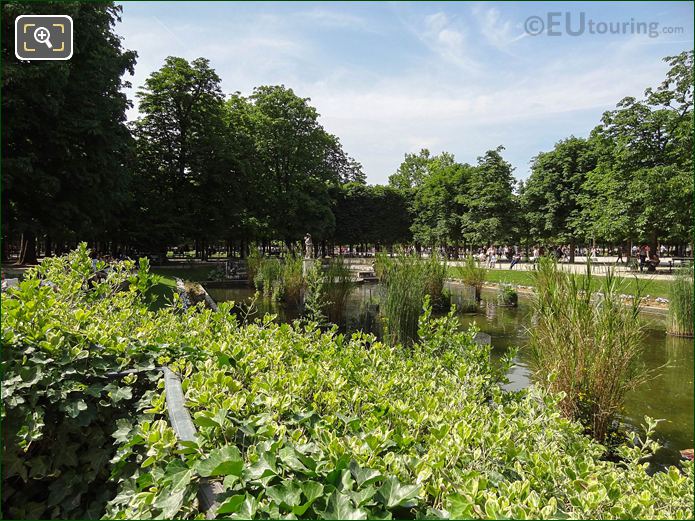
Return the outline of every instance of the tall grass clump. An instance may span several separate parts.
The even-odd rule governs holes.
[[[385,251],[381,251],[376,253],[375,260],[373,264],[374,272],[377,278],[382,279],[385,275],[386,272],[392,261],[392,260]]]
[[[646,381],[647,375],[640,361],[644,345],[644,329],[639,316],[639,293],[630,305],[624,305],[620,297],[622,281],[609,272],[602,280],[598,293],[592,297],[591,288],[592,279],[591,270],[584,276],[561,272],[553,260],[543,257],[534,273],[536,290],[534,302],[534,325],[529,331],[529,345],[537,382],[553,392],[564,393],[559,408],[567,418],[580,421],[594,438],[601,442],[605,440],[616,414],[622,406],[626,393]]]
[[[350,293],[352,292],[356,285],[353,279],[352,272],[348,263],[341,257],[337,257],[330,260],[329,264],[324,268],[324,285],[323,290],[327,303],[327,311],[329,320],[336,324],[342,324],[347,299]]]
[[[435,252],[433,252],[428,259],[422,261],[424,270],[425,280],[425,293],[430,296],[431,306],[436,310],[445,310],[450,307],[451,299],[450,293],[444,289],[444,284],[447,274],[447,267],[446,260]]]
[[[426,292],[426,273],[423,262],[415,256],[400,255],[388,263],[382,276],[383,292],[381,311],[384,324],[384,338],[389,345],[402,344],[410,344],[417,340],[418,322]]]
[[[667,332],[671,335],[685,337],[694,337],[693,324],[693,266],[689,268],[684,268],[677,271],[674,279],[669,288],[669,299],[668,322]]]
[[[250,284],[255,284],[255,278],[259,268],[262,258],[255,244],[255,243],[251,245],[249,253],[246,260],[247,268],[247,277]]]
[[[487,269],[479,265],[475,258],[471,255],[467,255],[465,259],[463,265],[458,267],[455,272],[458,277],[462,280],[464,284],[471,286],[475,289],[475,297],[476,301],[480,301],[481,297],[481,292],[483,284],[486,279]]]
[[[286,302],[295,305],[299,305],[302,291],[305,282],[303,274],[303,260],[300,256],[294,255],[289,255],[284,260],[282,267],[281,280],[281,293],[280,297]]]
[[[254,283],[257,290],[261,292],[264,297],[277,297],[281,287],[283,267],[279,259],[271,258],[262,258],[259,263],[254,278]]]

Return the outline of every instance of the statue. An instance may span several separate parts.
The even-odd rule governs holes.
[[[314,251],[313,250],[313,243],[311,237],[311,236],[308,232],[305,236],[304,240],[305,246],[305,259],[312,259]]]

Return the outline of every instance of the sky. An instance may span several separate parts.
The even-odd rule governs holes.
[[[571,135],[585,138],[604,113],[626,96],[641,97],[646,87],[659,85],[669,68],[662,58],[693,48],[693,2],[440,2],[123,2],[122,22],[115,27],[126,48],[139,52],[129,97],[137,105],[134,94],[150,73],[160,68],[167,56],[206,57],[221,78],[225,95],[238,91],[248,96],[256,86],[284,84],[300,96],[310,98],[325,129],[339,137],[346,152],[362,164],[369,183],[385,184],[405,155],[427,147],[434,155],[448,150],[461,162],[473,163],[489,149],[504,145],[503,157],[513,165],[515,178],[527,178],[532,157]],[[129,119],[137,118],[137,107],[129,110]]]

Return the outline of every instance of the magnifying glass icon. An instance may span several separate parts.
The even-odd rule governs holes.
[[[50,40],[50,33],[45,27],[39,26],[34,32],[34,37],[37,42],[45,44],[50,50],[52,46]]]

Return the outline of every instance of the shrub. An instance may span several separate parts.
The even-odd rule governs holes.
[[[630,306],[625,306],[620,298],[622,281],[609,272],[602,280],[599,292],[593,300],[591,290],[592,278],[590,268],[584,276],[567,273],[558,269],[557,264],[549,258],[542,258],[534,274],[536,293],[534,299],[534,325],[529,331],[529,346],[538,383],[552,391],[564,393],[559,406],[567,418],[581,421],[598,441],[604,441],[615,415],[622,405],[626,393],[645,381],[647,376],[640,361],[644,345],[644,328],[639,317],[639,293]]]
[[[307,285],[304,306],[304,314],[307,320],[316,324],[320,327],[327,326],[328,322],[325,309],[329,303],[326,299],[324,292],[325,282],[325,278],[320,261],[314,261],[307,274]]]
[[[667,330],[669,334],[676,336],[693,337],[693,323],[694,319],[693,310],[693,267],[678,270],[675,275],[674,279],[669,287],[669,299],[668,322]]]
[[[502,306],[511,306],[513,307],[518,305],[518,294],[515,288],[510,284],[501,284],[498,289],[497,298],[498,304]]]
[[[219,281],[224,281],[226,274],[224,265],[217,264],[215,268],[210,271],[207,276],[208,280]]]
[[[467,255],[462,266],[457,267],[455,272],[458,277],[462,280],[464,284],[471,286],[475,289],[475,297],[478,302],[480,300],[482,287],[486,279],[487,269],[479,265],[473,255]]]

